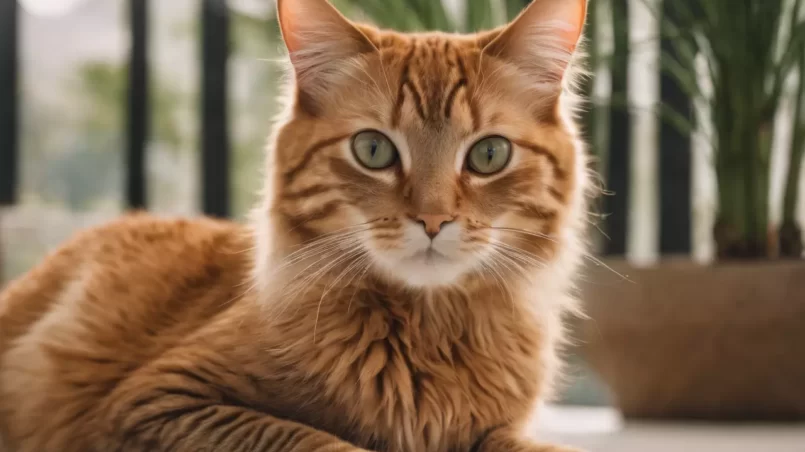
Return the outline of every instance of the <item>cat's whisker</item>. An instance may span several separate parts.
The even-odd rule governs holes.
[[[357,277],[358,281],[361,281],[370,268],[371,264],[370,258],[367,256],[364,261],[366,264],[363,270]],[[353,291],[352,295],[348,303],[348,307],[347,311],[349,314],[351,307],[352,302],[355,296],[360,289],[356,287]],[[352,280],[348,283],[351,284]]]
[[[506,232],[517,233],[525,235],[542,239],[548,240],[554,243],[558,243],[557,238],[543,233],[516,228],[504,227],[488,227],[484,229]]]
[[[376,219],[353,225],[344,227],[330,232],[321,234],[316,237],[303,242],[302,242],[294,247],[299,247],[303,246],[308,245],[319,240],[330,237],[358,228],[370,225],[377,222],[382,219]]]
[[[292,253],[282,259],[282,264],[275,269],[274,273],[284,269],[293,264],[303,260],[312,255],[317,255],[323,252],[331,250],[333,247],[337,247],[344,243],[347,239],[351,239],[355,236],[367,231],[369,229],[354,231],[348,231],[336,236],[331,236],[326,239],[316,243],[312,243],[303,248]]]
[[[484,257],[482,253],[478,251],[474,251],[470,252],[478,259],[479,266],[485,271],[481,273],[485,279],[487,275],[486,271],[492,272],[491,267]],[[501,293],[504,289],[499,280],[495,274],[492,274],[493,280],[496,284],[501,290]]]
[[[300,283],[297,278],[306,274],[308,270],[322,262],[327,260],[341,253],[342,247],[336,246],[320,255],[318,259],[291,277],[278,296],[275,305],[282,307],[277,314],[277,316],[282,314],[298,293],[291,297],[285,296],[292,290],[297,292],[302,289],[296,289],[300,284],[304,284],[307,280],[317,275],[318,271],[310,275],[305,276]],[[356,240],[348,243],[354,247],[360,242]],[[341,258],[336,258],[336,262]]]
[[[314,324],[313,338],[314,344],[316,340],[317,327],[320,311],[323,301],[333,287],[340,282],[343,277],[352,270],[357,263],[361,262],[361,260],[368,252],[362,249],[357,255],[357,260],[346,267],[325,289],[320,297],[317,308],[316,317]]]
[[[284,297],[286,295],[291,291],[296,290],[296,287],[300,285],[304,285],[308,282],[318,277],[320,272],[325,271],[336,262],[337,262],[346,255],[343,253],[341,248],[336,248],[327,253],[324,254],[317,260],[298,272],[292,277],[291,277],[281,293]],[[313,269],[316,271],[308,272],[312,268],[325,261],[329,261],[319,268]]]
[[[333,261],[302,280],[297,286],[301,286],[292,296],[288,297],[289,301],[290,302],[300,296],[304,295],[315,285],[316,281],[325,275],[336,266],[352,258],[357,254],[364,252],[360,247],[356,247],[356,248],[338,257]],[[323,297],[319,302],[316,314],[316,320],[317,322]],[[315,337],[316,325],[314,325],[314,341]]]
[[[528,269],[523,266],[523,264],[514,259],[510,254],[510,252],[504,248],[496,248],[497,256],[506,269],[517,274],[524,279],[528,279],[529,274]]]
[[[514,297],[510,289],[506,283],[505,284],[506,278],[498,271],[498,267],[502,266],[499,259],[498,254],[493,247],[493,252],[488,254],[486,263],[489,264],[488,267],[499,281],[499,285],[502,291],[506,293],[509,303],[512,304],[512,311],[514,311]]]
[[[368,252],[367,252],[356,260],[356,262],[351,266],[357,270],[352,275],[352,270],[350,269],[348,274],[351,274],[350,279],[341,285],[337,294],[336,297],[340,297],[340,296],[344,289],[350,287],[356,276],[362,272],[362,268],[364,268],[371,258]]]
[[[494,273],[496,278],[499,282],[499,286],[502,288],[506,295],[507,302],[510,304],[512,316],[515,312],[515,298],[509,286],[506,282],[507,280],[503,274],[498,270],[503,266],[500,262],[498,257],[493,257],[493,264],[490,268]]]
[[[323,234],[315,238],[290,247],[293,248],[300,248],[284,257],[286,259],[293,257],[295,253],[302,252],[305,248],[340,238],[361,233],[367,231],[371,230],[370,224],[374,222],[368,222],[343,228],[329,233]]]
[[[319,279],[329,271],[344,261],[353,257],[357,254],[364,252],[362,247],[357,241],[354,248],[343,253],[334,260],[327,264],[323,267],[308,275],[294,285],[289,287],[303,286],[306,290],[301,293],[297,291],[291,299],[295,299],[298,295],[306,293],[314,284]],[[329,258],[329,255],[319,260],[320,261]],[[299,273],[302,274],[306,272],[307,269]]]
[[[393,92],[389,80],[387,70],[385,65],[381,65],[381,71],[383,75],[385,82],[387,86],[388,93],[392,93]]]
[[[602,267],[616,275],[623,280],[633,284],[635,282],[626,275],[622,274],[604,262],[600,259],[589,253],[583,253],[582,257],[589,260],[595,264]]]
[[[527,236],[530,236],[548,240],[554,243],[559,243],[557,239],[548,235],[533,231],[529,231],[515,228],[495,227],[489,227],[489,229],[520,234]],[[627,276],[622,274],[604,262],[600,259],[589,253],[582,253],[582,258],[589,260],[595,264],[602,267],[616,275],[625,281],[632,282]]]
[[[538,268],[543,268],[548,264],[536,255],[516,246],[497,240],[493,240],[490,242],[494,246],[503,248],[528,264],[534,265]]]
[[[530,267],[536,269],[541,269],[545,267],[543,264],[535,260],[529,258],[529,256],[522,255],[518,253],[514,250],[503,248],[499,248],[498,250],[501,254],[507,258],[516,262],[520,266]]]
[[[350,243],[355,240],[347,240],[353,237],[341,237],[337,240],[333,240],[326,243],[318,244],[315,246],[311,246],[296,254],[293,258],[284,260],[283,264],[277,267],[275,271],[281,271],[295,264],[305,260],[313,256],[317,256],[323,253],[332,251],[333,249],[337,249],[346,243]]]

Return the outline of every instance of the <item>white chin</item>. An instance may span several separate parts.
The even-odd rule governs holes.
[[[436,255],[421,254],[394,262],[383,262],[381,265],[392,278],[409,286],[418,288],[448,286],[456,283],[460,276],[467,270],[466,265],[462,264],[455,260]]]
[[[469,271],[472,265],[471,258],[457,249],[460,242],[461,228],[456,223],[444,227],[437,238],[432,243],[421,226],[411,224],[404,229],[405,237],[405,247],[397,250],[388,250],[374,254],[375,261],[385,272],[390,278],[408,286],[418,288],[448,286],[458,283],[460,276]]]

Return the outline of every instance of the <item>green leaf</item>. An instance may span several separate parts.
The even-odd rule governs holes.
[[[494,28],[493,19],[493,15],[491,1],[468,1],[466,4],[466,32],[474,32]]]

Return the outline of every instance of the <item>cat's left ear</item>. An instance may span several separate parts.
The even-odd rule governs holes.
[[[587,0],[533,0],[529,6],[515,19],[501,31],[499,35],[484,48],[484,54],[504,59],[518,66],[530,76],[536,77],[540,82],[559,83],[562,79],[580,40],[586,16]]]

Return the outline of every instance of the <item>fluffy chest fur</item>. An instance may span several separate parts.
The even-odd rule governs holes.
[[[526,419],[551,378],[549,340],[552,319],[535,317],[501,293],[480,283],[473,283],[465,290],[455,290],[416,296],[403,293],[388,294],[369,286],[344,291],[342,295],[324,300],[312,297],[299,308],[270,318],[275,342],[267,345],[271,361],[283,374],[308,385],[308,399],[316,400],[310,413],[298,408],[293,410],[301,420],[330,426],[331,431],[343,433],[357,443],[374,450],[446,451],[466,450],[486,429]],[[320,410],[323,406],[332,407],[325,416]]]

